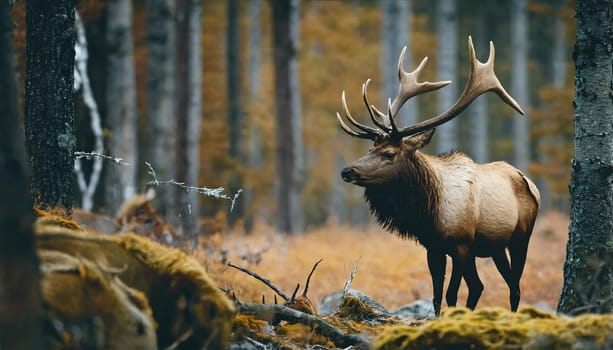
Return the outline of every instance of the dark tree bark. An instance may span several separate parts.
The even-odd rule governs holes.
[[[613,47],[610,42],[613,37],[613,0],[583,0],[577,1],[576,12],[575,85],[574,155],[570,187],[571,201],[571,220],[566,260],[564,268],[564,284],[558,310],[565,313],[576,314],[589,312],[606,313],[613,311],[613,102],[611,91],[613,84]]]
[[[301,207],[304,178],[303,151],[300,108],[300,96],[297,64],[299,21],[299,1],[295,0],[285,1],[277,1],[271,0],[273,24],[273,45],[275,94],[276,138],[277,206],[277,229],[283,233],[295,233],[303,230],[304,221]]]
[[[178,180],[197,187],[199,167],[199,146],[200,134],[201,100],[200,34],[200,2],[196,0],[181,0],[176,2],[177,10],[177,24],[176,28],[177,40],[177,123],[176,127],[177,137],[176,171]],[[180,206],[181,224],[183,234],[188,235],[195,233],[195,218],[198,213],[198,192],[178,190],[176,203]]]
[[[147,69],[148,77],[147,87],[148,119],[148,140],[144,161],[151,163],[160,179],[166,180],[175,178],[175,158],[176,128],[174,116],[175,111],[176,91],[175,56],[176,49],[175,40],[175,0],[147,0],[147,35],[148,57]],[[158,193],[155,200],[156,207],[161,214],[170,218],[174,212],[175,186],[164,186],[156,189]]]
[[[75,0],[33,0],[26,3],[26,67],[25,90],[25,114],[26,144],[29,163],[32,173],[32,192],[34,204],[42,209],[57,209],[69,215],[72,208],[74,183],[73,165],[76,141],[74,135],[74,101],[73,96],[75,25]]]
[[[233,173],[230,180],[229,187],[230,193],[234,193],[242,187],[242,176],[240,169],[244,161],[243,131],[244,117],[242,108],[241,93],[240,45],[239,38],[239,4],[238,0],[227,0],[227,15],[228,19],[227,28],[227,44],[226,48],[227,62],[227,79],[229,114],[229,135],[230,145],[229,154],[235,165]],[[234,212],[229,215],[229,223],[232,227],[237,219],[243,216],[243,198],[239,197],[234,208]]]

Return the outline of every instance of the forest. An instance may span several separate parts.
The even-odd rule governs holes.
[[[0,4],[0,112],[7,130],[0,149],[2,224],[0,230],[0,348],[105,349],[289,349],[574,348],[609,349],[613,344],[613,48],[612,0],[282,0],[8,0]]]

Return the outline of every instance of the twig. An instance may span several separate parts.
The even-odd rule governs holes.
[[[295,297],[298,290],[300,286],[300,284],[298,283],[293,293],[292,294],[290,301],[290,303],[294,302],[295,301]]]
[[[232,196],[223,193],[224,189],[223,187],[214,188],[200,187],[193,186],[187,185],[183,182],[179,182],[173,179],[167,180],[159,180],[153,168],[150,163],[146,162],[145,163],[149,169],[148,174],[152,176],[152,180],[146,183],[149,185],[153,185],[158,186],[161,184],[173,185],[188,191],[196,192],[202,195],[216,198],[229,200],[231,202],[231,206],[230,211],[233,211],[236,201],[243,189],[236,190],[238,191]]]
[[[323,258],[321,258],[315,263],[312,269],[307,278],[305,288],[301,296],[307,298],[307,293],[309,286],[310,280],[312,276],[312,275],[317,267],[323,260]]]
[[[286,302],[290,300],[284,293],[267,279],[252,271],[234,264],[230,262],[229,261],[227,265],[248,274],[262,282],[274,291],[278,295],[283,298]]]
[[[346,296],[350,286],[354,278],[357,271],[359,260],[362,258],[360,257],[354,262],[354,266],[349,278],[346,282],[344,287],[342,296],[341,300],[344,300]]]
[[[92,159],[97,158],[109,160],[117,164],[125,166],[130,166],[132,165],[126,162],[125,162],[123,158],[117,158],[102,154],[94,152],[89,152],[75,151],[74,154],[76,159],[81,159],[83,158],[88,159]]]
[[[361,336],[353,334],[346,334],[342,331],[321,318],[298,311],[282,305],[276,305],[266,304],[268,305],[243,303],[238,306],[240,313],[245,314],[252,315],[260,319],[270,322],[273,320],[283,320],[288,322],[299,323],[309,326],[315,332],[328,338],[337,346],[342,347],[354,346],[359,349],[366,349],[370,347],[369,342]]]

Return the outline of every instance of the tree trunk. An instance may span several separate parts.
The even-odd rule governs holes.
[[[177,121],[177,179],[191,186],[198,186],[199,159],[201,104],[201,76],[200,53],[200,20],[201,6],[199,0],[179,0],[177,4]],[[199,196],[197,192],[191,191],[177,190],[177,202],[180,206],[181,224],[184,234],[189,236],[195,233],[196,225],[195,225],[199,210]]]
[[[613,0],[583,0],[576,3],[575,89],[574,155],[570,186],[571,204],[571,220],[566,260],[564,268],[564,284],[557,311],[571,314],[588,313],[613,313],[613,99],[611,99],[611,86],[613,86],[613,48],[610,41],[613,36]]]
[[[0,349],[42,349],[42,303],[39,279],[38,257],[35,253],[32,225],[32,204],[28,192],[23,133],[18,122],[17,92],[11,35],[10,10],[8,1],[1,1],[0,6],[0,78],[0,110],[3,114],[4,137],[0,138],[0,180],[4,185],[0,187]],[[66,1],[51,8],[47,8],[45,2],[29,1],[27,5],[27,33],[44,30],[54,34],[60,27],[70,34],[70,30],[64,26],[68,23],[60,21],[50,24],[38,21],[55,18],[51,14],[59,12],[65,14],[73,11],[74,2]],[[45,66],[29,66],[37,63],[42,58],[41,51],[35,54],[32,50],[41,50],[40,44],[54,45],[58,42],[46,41],[32,43],[28,42],[28,68],[36,71],[45,69]],[[50,61],[59,57],[45,54]],[[27,93],[32,93],[33,86],[28,86]],[[69,84],[70,80],[65,76],[64,84]],[[38,93],[45,96],[40,86]],[[60,47],[66,49],[66,43],[62,43]],[[44,86],[45,81],[37,81]],[[70,38],[65,38],[66,42],[70,42]],[[56,61],[54,67],[59,67]],[[69,98],[63,101],[73,101]]]
[[[241,76],[239,30],[239,5],[238,0],[229,0],[227,3],[227,14],[228,18],[227,29],[227,79],[229,115],[229,138],[230,142],[229,155],[234,162],[234,166],[229,185],[229,189],[230,193],[235,193],[242,188],[242,176],[241,171],[244,161],[243,138],[243,126],[244,126],[241,96]],[[239,197],[235,205],[234,210],[229,217],[229,223],[232,227],[237,219],[243,216],[243,198]]]
[[[566,36],[567,32],[566,28],[565,17],[559,13],[555,21],[554,39],[552,63],[552,81],[553,85],[556,89],[563,90],[566,84],[568,54],[569,52],[566,41]],[[545,209],[552,208],[564,212],[569,212],[569,197],[567,192],[557,193],[549,190],[546,181],[543,181],[544,185],[539,187],[541,192],[541,202]],[[543,140],[543,142],[549,141],[559,145],[563,144],[562,136],[558,135],[548,140]],[[557,5],[560,12],[564,9],[566,5],[566,0],[559,0]],[[540,161],[544,163],[548,161],[548,155],[544,152],[540,152]]]
[[[147,148],[145,152],[146,161],[152,165],[160,179],[167,180],[175,178],[175,145],[176,141],[175,128],[176,128],[174,115],[175,111],[175,25],[174,21],[175,11],[175,0],[147,0],[147,36],[148,56],[147,71],[148,75],[147,86],[148,97],[147,102],[148,125]],[[170,186],[156,188],[157,193],[155,201],[156,207],[159,213],[167,218],[173,216],[174,212],[175,186]]]
[[[74,11],[75,1],[65,0],[51,1],[34,0],[26,2],[26,15],[26,66],[25,111],[26,144],[29,163],[32,173],[32,192],[34,205],[42,209],[56,209],[69,216],[72,209],[74,182],[73,166],[76,141],[74,135],[74,104],[73,93],[74,71],[75,16]]]
[[[132,9],[130,0],[108,0],[106,9],[108,10],[106,39],[108,54],[106,94],[106,126],[111,133],[107,143],[109,152],[111,156],[124,159],[129,165],[109,167],[106,172],[106,181],[105,188],[106,192],[105,203],[107,208],[111,213],[115,213],[123,202],[129,199],[135,194],[136,180],[136,175],[138,167],[137,158],[137,136],[136,127],[137,123],[135,79],[133,56],[132,31]]]
[[[438,37],[437,80],[450,80],[454,82],[458,81],[457,66],[458,59],[457,38],[457,5],[455,0],[437,0],[437,35]],[[448,152],[456,148],[458,144],[457,137],[457,127],[456,120],[452,120],[437,128],[437,153]],[[451,84],[438,92],[437,109],[439,114],[448,110],[453,104],[458,97],[457,90],[457,84]]]
[[[518,102],[526,113],[525,117],[517,117],[513,118],[513,135],[514,157],[514,165],[519,169],[525,172],[530,158],[529,130],[528,117],[527,113],[530,107],[527,64],[528,58],[528,44],[529,46],[526,0],[513,0],[511,11],[512,17],[511,36],[512,57],[511,68],[511,95],[515,97]]]
[[[300,95],[298,73],[298,68],[299,6],[299,0],[292,0],[288,1],[272,1],[273,33],[273,50],[275,75],[276,123],[276,155],[277,187],[277,228],[280,232],[289,234],[302,231],[304,225],[301,205],[302,199],[302,191],[304,186],[303,151],[300,108]]]
[[[487,96],[480,96],[469,106],[470,124],[471,156],[476,163],[485,163],[489,161],[489,134],[487,108]],[[485,12],[482,8],[478,14],[476,30],[477,34],[474,39],[477,52],[488,52],[489,48],[485,26]]]
[[[262,91],[261,92],[262,80],[261,72],[262,66],[262,43],[261,14],[262,0],[249,0],[249,25],[248,50],[249,54],[248,71],[249,102],[252,112],[260,102]],[[250,113],[250,126],[248,156],[248,165],[251,170],[255,172],[260,168],[262,161],[262,151],[261,130],[255,119],[254,113]],[[247,186],[244,191],[243,199],[245,222],[245,232],[250,233],[253,229],[256,213],[254,205],[255,195],[252,186]]]
[[[398,77],[397,64],[399,55],[403,47],[407,47],[404,65],[406,70],[410,71],[414,68],[412,62],[410,35],[410,8],[411,2],[406,0],[387,0],[380,2],[382,17],[381,39],[383,48],[382,49],[381,65],[382,75],[382,101],[381,105],[386,108],[387,99],[395,96],[398,90]],[[399,113],[397,117],[398,124],[402,126],[412,124],[417,121],[417,100],[413,99],[407,102]]]

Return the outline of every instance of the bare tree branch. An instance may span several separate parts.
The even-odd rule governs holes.
[[[262,282],[274,291],[278,295],[283,298],[286,302],[290,300],[284,293],[269,280],[250,270],[239,266],[232,263],[233,262],[228,262],[228,264],[227,265],[248,274]]]
[[[323,258],[321,258],[315,263],[312,269],[307,278],[305,288],[301,296],[307,298],[307,293],[309,286],[310,280],[312,276],[312,275],[317,267],[323,260]]]

